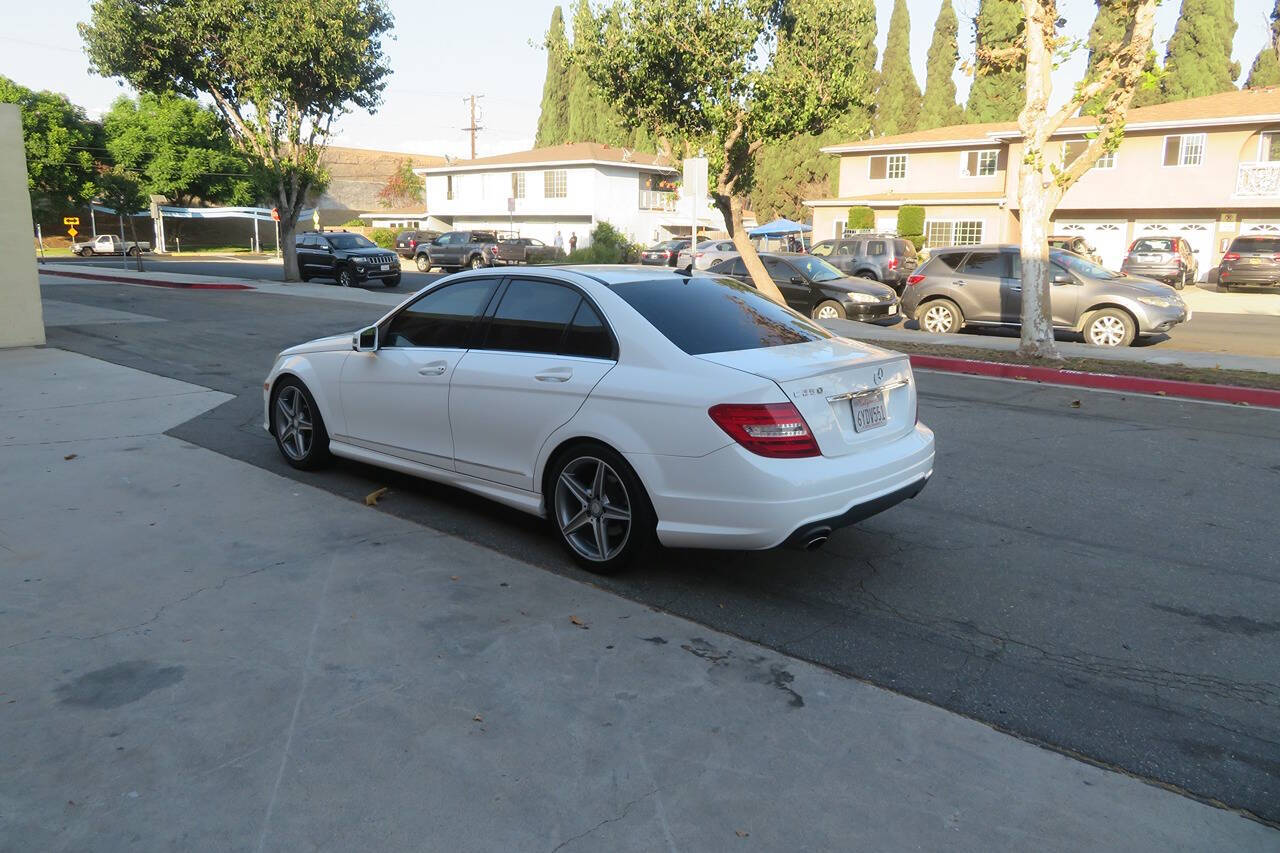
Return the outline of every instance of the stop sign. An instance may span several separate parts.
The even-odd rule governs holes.
[[[280,221],[280,216],[278,208],[273,207],[271,211],[271,218],[275,221]]]

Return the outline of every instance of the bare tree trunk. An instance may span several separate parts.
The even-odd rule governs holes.
[[[1021,355],[1051,361],[1062,361],[1056,346],[1052,321],[1051,268],[1048,243],[1048,223],[1053,207],[1042,184],[1040,172],[1028,170],[1024,165],[1019,177],[1022,202],[1020,209],[1021,225],[1021,253],[1022,313],[1021,338],[1018,351]],[[1029,189],[1027,184],[1035,184],[1035,188]]]
[[[755,287],[760,293],[782,305],[786,304],[783,295],[766,270],[743,225],[743,217],[744,203],[742,198],[733,194],[718,194],[717,203],[719,207],[721,197],[727,198],[730,211],[729,226],[732,240],[743,261]]]

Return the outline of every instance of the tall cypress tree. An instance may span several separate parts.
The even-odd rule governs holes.
[[[569,72],[565,56],[567,45],[562,9],[558,6],[553,10],[546,41],[547,55],[547,67],[540,113],[535,138],[535,147],[544,147],[564,143],[568,137],[569,113]]]
[[[1234,89],[1236,80],[1240,73],[1240,64],[1231,59],[1232,44],[1237,25],[1235,19],[1234,0],[1183,0],[1178,21],[1168,45],[1165,63],[1165,75],[1161,82],[1165,101],[1172,101],[1214,94]]]
[[[1251,88],[1280,84],[1280,59],[1277,55],[1277,45],[1280,41],[1280,0],[1277,0],[1271,16],[1270,37],[1253,62],[1245,86]]]
[[[1088,61],[1085,79],[1091,81],[1099,64],[1111,55],[1122,44],[1129,23],[1121,10],[1107,0],[1095,0],[1098,10],[1090,30],[1087,43]],[[1144,106],[1163,102],[1163,94],[1158,85],[1147,88],[1141,88],[1135,93],[1132,106]],[[1106,97],[1102,96],[1086,106],[1084,112],[1093,113],[1101,109]],[[1155,71],[1154,56],[1147,70]]]
[[[615,107],[604,98],[600,91],[580,69],[571,66],[568,76],[567,110],[568,114],[566,142],[594,142],[620,146],[629,144],[632,134]],[[578,0],[578,7],[587,7],[587,0]],[[609,21],[609,26],[616,26],[620,23],[614,19]],[[581,10],[575,10],[575,16],[583,14]]]
[[[1025,97],[1024,62],[1011,62],[990,55],[1018,46],[1023,20],[1023,10],[1019,0],[981,0],[975,22],[977,56],[975,73],[966,108],[966,120],[972,123],[1006,121],[1016,119],[1023,106]]]
[[[910,21],[906,0],[895,0],[889,27],[876,98],[875,129],[879,135],[891,135],[916,130],[921,106],[921,92],[913,73],[910,58]]]
[[[926,82],[917,129],[926,129],[962,123],[964,119],[964,110],[957,102],[953,77],[959,58],[957,37],[958,31],[958,20],[950,0],[943,0],[935,25],[932,41],[927,55]]]

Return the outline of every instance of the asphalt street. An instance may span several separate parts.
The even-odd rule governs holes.
[[[1144,348],[1168,349],[1269,356],[1280,354],[1280,317],[1261,315],[1197,313],[1190,322],[1179,327],[1170,334],[1153,336],[1138,342]],[[276,281],[281,280],[281,267],[275,263],[223,257],[158,260],[149,256],[143,259],[147,270],[152,271]],[[403,280],[397,292],[410,293],[439,278],[440,272],[418,273],[410,263],[404,261]],[[96,257],[92,258],[57,258],[58,262],[97,267],[122,268],[125,262],[120,258]],[[984,330],[967,332],[955,338],[958,345],[971,345],[970,337],[984,335],[1016,336],[1016,331]],[[370,289],[382,290],[380,283],[361,285]],[[1063,339],[1079,340],[1079,335]]]
[[[818,553],[664,551],[620,578],[597,579],[574,568],[537,520],[448,488],[350,463],[306,476],[284,465],[261,426],[261,381],[277,350],[292,343],[362,325],[383,313],[379,306],[243,292],[176,291],[45,279],[50,345],[233,394],[235,399],[171,431],[171,435],[352,499],[352,512],[364,512],[363,495],[387,485],[378,510],[481,543],[519,559],[977,719],[1025,738],[1280,823],[1280,562],[1272,496],[1280,492],[1280,413],[922,372],[921,418],[937,431],[939,456],[934,479],[920,497],[836,535]],[[76,322],[77,305],[120,312],[110,321]]]

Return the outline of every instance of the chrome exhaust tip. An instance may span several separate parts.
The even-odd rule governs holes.
[[[807,551],[813,551],[823,546],[828,540],[831,532],[830,528],[822,528],[811,532],[803,547]]]

